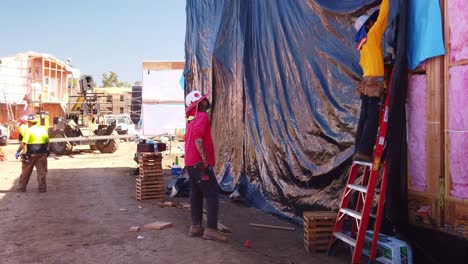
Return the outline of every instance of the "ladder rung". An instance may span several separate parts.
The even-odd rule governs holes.
[[[361,213],[358,212],[354,210],[346,208],[341,208],[340,211],[341,212],[346,214],[357,219],[361,220],[362,216]]]
[[[333,235],[338,239],[339,239],[344,242],[352,246],[353,247],[355,247],[356,243],[356,240],[340,232],[334,232]]]
[[[367,193],[367,188],[361,185],[353,184],[348,184],[348,188],[364,193]]]
[[[353,161],[354,164],[356,164],[364,166],[372,167],[372,163],[370,162],[357,161]]]

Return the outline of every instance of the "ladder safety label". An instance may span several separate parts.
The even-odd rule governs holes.
[[[382,135],[379,139],[379,144],[382,145],[384,144],[385,140],[385,139]]]

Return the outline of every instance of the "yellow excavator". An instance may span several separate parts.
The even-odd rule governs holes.
[[[99,100],[106,97],[103,93],[98,93],[94,92],[94,82],[92,76],[86,75],[79,78],[80,90],[77,96],[70,96],[67,113],[65,118],[54,118],[53,122],[53,126],[49,128],[50,147],[50,151],[58,155],[70,154],[76,145],[89,145],[92,150],[98,150],[102,153],[113,153],[118,149],[119,143],[121,138],[128,138],[132,136],[120,135],[115,131],[116,123],[106,124],[101,122],[103,115],[111,113],[108,106],[101,107],[106,100]]]

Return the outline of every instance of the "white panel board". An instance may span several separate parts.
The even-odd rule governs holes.
[[[185,108],[183,104],[143,104],[142,109],[143,122],[142,123],[144,136],[153,136],[165,134],[175,134],[175,128],[185,128]]]
[[[185,116],[184,95],[184,90],[180,83],[181,78],[183,74],[183,70],[143,70],[142,95],[142,128],[144,136],[153,136],[165,134],[174,134],[176,128],[185,128]]]
[[[180,84],[180,80],[183,74],[183,70],[147,70],[143,72],[143,86],[142,97],[143,101],[146,100],[157,100],[161,101],[170,100],[170,101],[177,100],[183,102],[184,98],[184,92],[183,88]]]

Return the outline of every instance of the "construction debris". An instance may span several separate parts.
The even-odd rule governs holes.
[[[175,207],[177,206],[176,203],[168,201],[164,202],[158,202],[158,205],[161,207]]]
[[[140,227],[138,226],[133,226],[129,228],[129,231],[132,232],[136,232],[140,231]]]
[[[153,223],[147,224],[143,226],[146,229],[151,229],[160,230],[171,227],[173,226],[172,222],[155,222]]]
[[[249,225],[253,227],[266,228],[282,230],[289,231],[295,231],[295,228],[293,227],[286,227],[282,226],[268,225],[261,224],[249,223]]]

